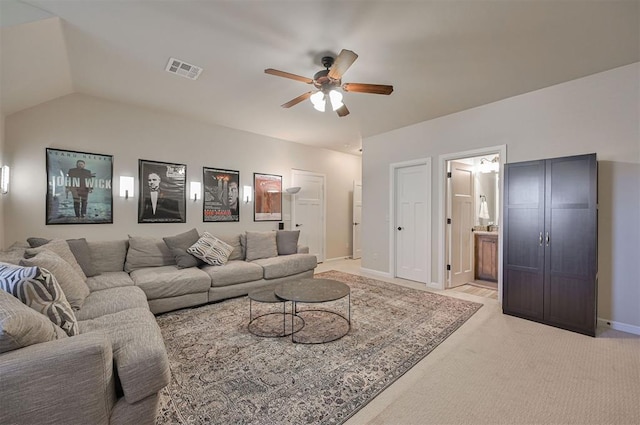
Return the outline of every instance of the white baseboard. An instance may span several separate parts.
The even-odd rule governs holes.
[[[351,259],[351,257],[347,256],[343,256],[345,257],[339,257],[327,259],[324,260],[324,263],[335,261],[338,261],[347,259]]]
[[[378,276],[386,278],[393,278],[393,276],[388,272],[384,272],[376,270],[361,267],[360,269],[362,273],[364,273]]]
[[[617,322],[601,318],[597,318],[597,325],[599,326],[608,327],[612,329],[617,330],[624,332],[633,334],[640,335],[640,326],[637,326],[619,322]]]

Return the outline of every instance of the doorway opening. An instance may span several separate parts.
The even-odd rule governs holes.
[[[444,219],[441,230],[443,251],[441,270],[443,288],[501,300],[502,263],[500,226],[502,205],[502,171],[507,149],[503,146],[482,150],[466,152],[441,157],[441,165],[443,172],[442,203]]]

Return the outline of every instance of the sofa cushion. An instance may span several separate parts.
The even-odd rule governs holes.
[[[273,231],[265,232],[246,231],[246,261],[252,261],[257,259],[273,257],[278,255],[276,239],[276,232]]]
[[[24,257],[27,247],[15,243],[5,251],[0,251],[0,262],[12,264],[19,265],[20,260]]]
[[[298,230],[278,230],[276,233],[276,238],[278,255],[289,255],[297,253],[298,246],[298,242],[300,231]]]
[[[129,241],[124,239],[120,240],[98,241],[87,241],[87,243],[91,252],[91,256],[94,266],[97,271],[102,273],[107,272],[114,272],[123,271],[129,245]]]
[[[135,286],[125,286],[121,287],[106,289],[92,292],[87,298],[83,308],[75,313],[77,319],[80,323],[84,320],[90,320],[104,315],[135,308],[149,308],[145,293],[139,288]]]
[[[257,264],[244,261],[238,260],[236,261],[230,261],[223,266],[204,266],[201,270],[207,273],[211,281],[211,286],[214,287],[226,286],[241,283],[262,279],[263,275],[263,268]]]
[[[181,234],[169,237],[164,237],[163,240],[174,256],[178,268],[187,268],[194,267],[205,264],[204,261],[187,252],[187,249],[196,243],[200,237],[197,230],[194,228],[189,231]]]
[[[39,267],[45,269],[54,274],[54,275],[70,305],[76,310],[81,308],[85,299],[89,294],[89,289],[83,278],[79,276],[69,263],[53,252],[47,249],[42,247],[38,253],[34,257],[22,259],[20,264],[24,266]]]
[[[60,239],[54,239],[37,248],[31,248],[26,250],[26,257],[34,256],[45,249],[53,252],[56,254],[69,264],[73,269],[82,279],[84,281],[87,277],[78,262],[71,250],[67,241]]]
[[[233,247],[221,240],[215,237],[208,232],[204,232],[200,238],[191,246],[186,251],[210,265],[220,266],[226,264],[230,255],[233,251]]]
[[[123,271],[117,272],[104,272],[99,275],[88,278],[86,284],[92,292],[111,288],[129,286],[133,286],[134,283],[129,274]]]
[[[81,238],[79,239],[67,239],[66,241],[71,251],[79,265],[82,270],[87,278],[90,277],[95,276],[101,273],[95,269],[88,244],[85,238]]]
[[[241,242],[241,235],[236,235],[232,236],[224,236],[218,237],[218,238],[234,248],[227,261],[241,260],[245,260],[245,255],[243,246]]]
[[[81,322],[80,327],[81,333],[98,332],[105,333],[110,340],[113,350],[113,359],[117,373],[124,395],[125,400],[129,403],[134,403],[155,394],[168,384],[170,380],[170,371],[166,351],[160,330],[152,313],[147,308],[136,308],[105,315],[94,319]]]
[[[21,348],[38,343],[51,341],[60,338],[67,338],[66,333],[42,314],[38,313],[4,290],[0,290],[0,353],[6,352]]]
[[[70,336],[76,335],[78,331],[77,321],[75,315],[54,275],[45,269],[37,267],[24,267],[0,263],[0,288],[18,299],[23,303],[38,312],[46,316],[55,324],[61,328]]]
[[[256,260],[252,262],[259,265],[264,269],[264,279],[274,279],[297,274],[306,271],[314,269],[317,265],[317,260],[314,255],[306,254],[293,254],[291,255],[281,256]]]
[[[149,267],[158,267],[176,264],[175,259],[169,248],[163,240],[159,238],[149,237],[139,237],[129,236],[129,248],[127,252],[124,271],[130,272]]]
[[[171,266],[153,267],[135,270],[130,274],[136,286],[140,287],[145,293],[148,300],[171,297],[187,294],[196,293],[207,292],[210,285],[210,279],[208,275],[199,268],[178,269],[176,265]]]

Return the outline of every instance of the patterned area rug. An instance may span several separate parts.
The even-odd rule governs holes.
[[[248,331],[249,301],[246,296],[200,307],[168,313],[157,317],[166,345],[172,373],[172,383],[161,392],[161,406],[157,424],[340,424],[344,422],[427,355],[475,313],[482,305],[337,271],[328,271],[315,276],[344,282],[351,287],[351,329],[345,329],[346,322],[335,315],[312,311],[304,313],[305,326],[295,336],[303,339],[308,337],[332,339],[336,332],[349,331],[343,338],[324,344],[292,344],[291,337],[271,338],[258,337]],[[288,321],[283,323],[281,315],[268,315],[260,319],[261,332],[282,331]],[[253,304],[254,314],[282,311],[282,304]],[[348,313],[347,298],[321,306],[344,315]]]

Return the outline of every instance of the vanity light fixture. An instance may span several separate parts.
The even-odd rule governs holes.
[[[245,202],[246,203],[250,203],[252,200],[252,195],[253,191],[251,186],[249,186],[245,185],[244,187],[243,185],[243,198]]]

